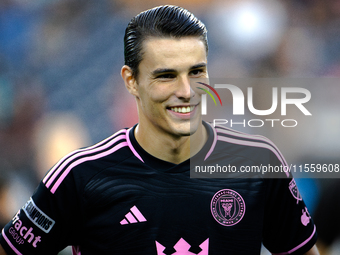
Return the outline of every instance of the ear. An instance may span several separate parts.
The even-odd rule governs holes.
[[[130,94],[134,95],[135,97],[139,97],[138,90],[138,85],[136,80],[133,76],[132,74],[132,70],[129,66],[125,65],[124,65],[121,70],[121,75],[124,81],[126,87]]]

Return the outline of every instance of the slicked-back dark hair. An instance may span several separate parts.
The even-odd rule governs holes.
[[[204,43],[208,53],[207,30],[204,24],[189,11],[181,7],[170,5],[166,5],[153,8],[140,13],[130,21],[125,31],[124,42],[124,51],[125,65],[129,66],[132,70],[133,77],[137,80],[139,72],[138,69],[139,65],[142,60],[143,51],[142,47],[145,40],[150,37],[171,38],[178,38],[190,36],[198,36]]]

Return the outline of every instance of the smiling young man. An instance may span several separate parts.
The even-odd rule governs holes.
[[[315,227],[306,207],[298,193],[294,180],[289,175],[278,179],[252,178],[198,179],[190,178],[190,159],[200,163],[217,161],[223,164],[234,164],[239,166],[249,164],[264,164],[281,165],[286,163],[280,153],[272,143],[266,139],[240,133],[229,129],[215,128],[201,120],[200,112],[201,92],[192,81],[208,78],[206,29],[202,22],[185,9],[174,6],[161,6],[141,13],[131,20],[125,33],[125,64],[121,71],[127,89],[136,98],[139,121],[134,127],[121,130],[105,140],[91,147],[78,150],[64,157],[48,172],[33,195],[2,231],[0,238],[0,255],[31,254],[56,254],[67,245],[72,245],[74,254],[90,255],[105,254],[204,255],[225,254],[242,255],[260,254],[262,242],[273,254],[318,254],[314,244],[316,240]]]
[[[208,78],[206,47],[202,40],[194,36],[188,36],[181,38],[159,38],[154,36],[151,36],[143,41],[143,59],[140,63],[138,77],[135,77],[131,68],[127,65],[123,66],[122,71],[122,76],[130,93],[136,97],[139,118],[139,122],[136,128],[135,135],[138,142],[148,153],[160,159],[177,164],[189,159],[190,153],[194,155],[202,148],[206,140],[207,134],[200,117],[200,95],[197,90],[192,88],[190,81],[192,79],[203,78]],[[190,146],[197,150],[190,150]]]

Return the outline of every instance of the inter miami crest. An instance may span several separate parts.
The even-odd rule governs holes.
[[[211,212],[215,220],[220,224],[224,226],[232,226],[240,222],[244,216],[246,207],[243,199],[241,195],[235,191],[230,189],[224,189],[217,192],[212,199],[211,204]]]

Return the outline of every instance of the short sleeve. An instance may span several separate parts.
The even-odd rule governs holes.
[[[8,254],[18,255],[23,254],[28,255],[47,254],[51,255],[56,254],[67,246],[76,244],[79,230],[79,202],[76,197],[76,191],[72,175],[63,182],[57,192],[53,193],[41,182],[33,195],[28,200],[24,206],[19,210],[13,218],[4,228],[1,232],[0,239],[0,243]]]
[[[267,180],[267,200],[264,218],[264,223],[263,244],[268,250],[274,254],[278,254],[282,255],[287,254],[303,254],[312,248],[316,241],[317,236],[316,232],[316,228],[305,204],[299,192],[294,179],[290,177],[285,178]]]

